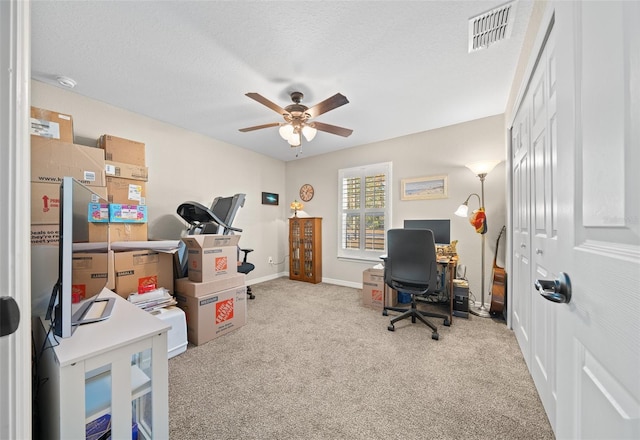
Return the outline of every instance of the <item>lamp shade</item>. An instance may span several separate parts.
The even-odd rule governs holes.
[[[288,141],[291,146],[294,147],[300,146],[301,142],[301,137],[299,132],[296,132],[294,131],[289,138]]]
[[[282,124],[279,129],[279,133],[280,135],[283,139],[288,141],[294,130],[293,126],[290,124]]]
[[[454,214],[457,216],[463,217],[467,217],[468,213],[468,206],[466,203],[462,203],[457,209]]]
[[[306,125],[304,125],[302,129],[302,133],[307,141],[310,142],[315,137],[317,133],[317,129],[313,127]]]
[[[486,160],[484,161],[480,161],[464,165],[468,168],[477,176],[481,175],[485,175],[494,169],[496,165],[503,161],[501,160]]]

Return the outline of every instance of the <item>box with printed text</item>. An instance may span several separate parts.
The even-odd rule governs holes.
[[[238,243],[241,235],[226,235],[204,234],[202,235],[192,235],[181,238],[187,247],[188,259],[188,277],[190,281],[201,282],[218,280],[232,277],[237,275]]]
[[[247,310],[246,289],[245,285],[203,295],[198,297],[186,295],[176,291],[175,297],[180,308],[185,312],[187,324],[187,336],[190,343],[200,345],[237,329],[245,325],[247,321]]]
[[[85,186],[98,187],[106,187],[104,153],[101,149],[74,144],[32,135],[30,138],[31,142],[31,182],[60,184],[65,176],[73,177]]]
[[[386,306],[389,307],[397,306],[397,291],[387,286],[384,280],[384,269],[368,268],[363,273],[362,302],[364,306],[379,310],[383,310],[383,300],[386,296]]]
[[[160,288],[165,288],[173,293],[174,286],[173,267],[173,254],[149,250],[137,250],[125,252],[115,252],[114,259],[115,283],[115,292],[126,299],[132,293],[145,293]]]
[[[57,140],[69,143],[73,143],[74,139],[73,134],[73,120],[71,115],[61,113],[32,106],[30,112],[30,134],[33,135]]]

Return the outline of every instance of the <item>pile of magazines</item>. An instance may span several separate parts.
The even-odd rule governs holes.
[[[166,288],[160,288],[149,292],[141,293],[133,293],[129,295],[128,300],[143,310],[150,312],[169,306],[176,305],[177,303],[173,296],[169,292]]]

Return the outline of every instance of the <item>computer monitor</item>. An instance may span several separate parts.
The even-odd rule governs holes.
[[[404,228],[421,229],[429,229],[433,231],[435,243],[441,245],[450,245],[450,219],[426,219],[422,220],[418,219],[416,220],[404,220]]]
[[[109,248],[109,242],[101,243],[99,247],[105,246],[104,258],[96,258],[97,267],[93,267],[96,282],[88,283],[81,283],[74,279],[73,270],[85,264],[86,256],[79,256],[79,253],[86,252],[89,236],[89,224],[95,220],[95,214],[100,212],[102,208],[108,206],[108,202],[72,177],[64,177],[60,186],[60,195],[58,279],[53,288],[45,318],[51,322],[55,335],[64,338],[71,337],[77,326],[108,319],[114,306],[115,298],[98,298],[107,282],[108,260],[106,253]],[[103,307],[96,309],[99,313],[94,313],[93,307],[99,307],[99,302]],[[89,209],[96,204],[98,209]]]

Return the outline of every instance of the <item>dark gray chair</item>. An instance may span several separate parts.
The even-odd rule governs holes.
[[[390,229],[387,234],[387,255],[385,259],[384,280],[388,286],[398,291],[407,293],[411,295],[411,303],[409,308],[383,307],[383,315],[387,316],[387,310],[399,312],[402,314],[392,318],[388,327],[389,332],[395,330],[394,323],[409,318],[414,324],[417,319],[432,329],[432,338],[438,341],[439,337],[436,326],[426,318],[431,317],[444,319],[444,325],[449,327],[450,321],[447,315],[418,310],[416,298],[421,296],[425,297],[436,288],[437,280],[437,261],[435,244],[432,230],[426,229]]]

